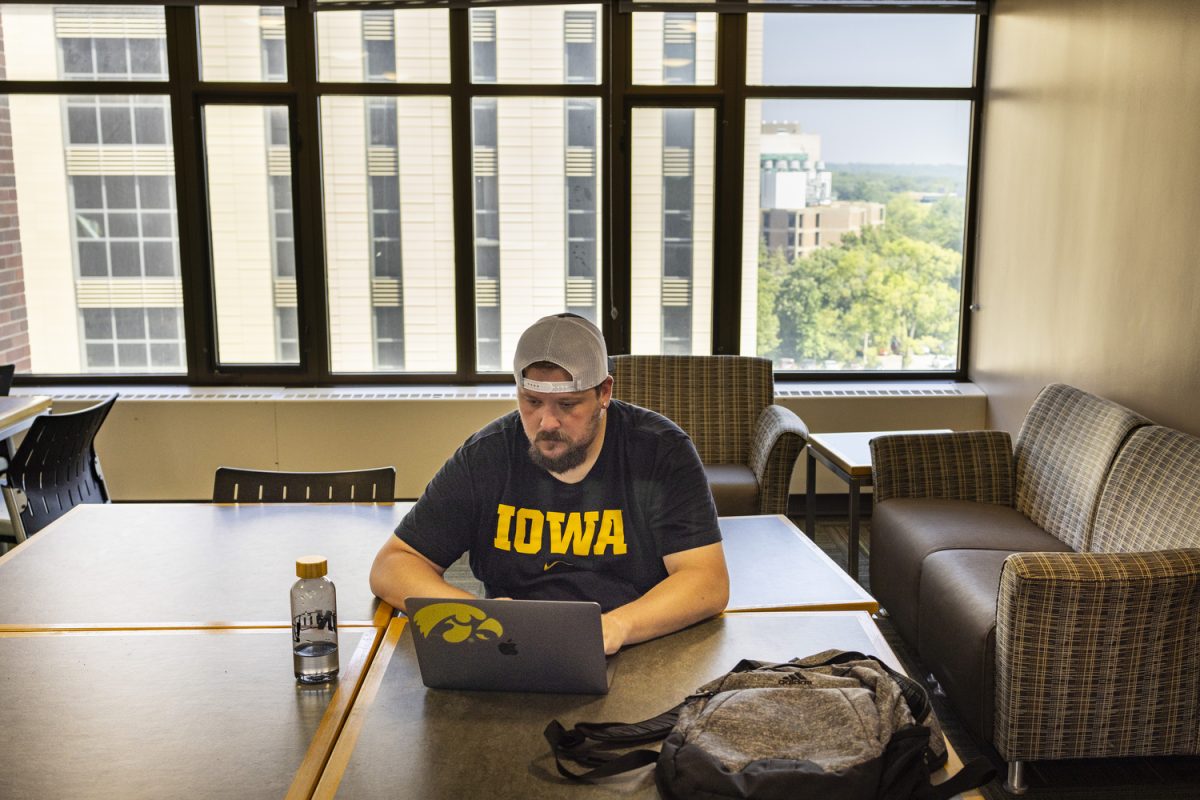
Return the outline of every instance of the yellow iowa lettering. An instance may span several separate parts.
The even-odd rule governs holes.
[[[494,541],[494,548],[502,550],[511,550],[511,525],[513,516],[516,510],[514,506],[499,503],[497,511],[498,515],[496,533]]]
[[[604,511],[599,534],[596,538],[594,555],[604,555],[605,548],[611,544],[613,555],[624,555],[627,551],[623,527],[623,517],[620,509]]]
[[[541,511],[522,508],[517,511],[516,518],[516,533],[514,543],[514,547],[517,552],[527,554],[535,554],[541,551],[543,525],[545,517]]]
[[[595,534],[596,525],[600,516],[598,512],[586,512],[581,516],[579,512],[573,512],[568,515],[558,512],[547,512],[546,519],[550,523],[551,540],[550,553],[555,554],[567,554],[569,545],[571,553],[577,556],[585,556],[589,554],[591,543]]]

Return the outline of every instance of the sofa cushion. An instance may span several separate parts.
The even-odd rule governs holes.
[[[747,466],[738,464],[706,464],[704,466],[719,516],[750,515],[759,514],[759,488],[755,475]]]
[[[918,606],[923,562],[930,553],[953,549],[968,549],[1022,551],[1069,551],[1067,545],[1045,533],[1013,508],[970,501],[930,498],[892,498],[875,507],[871,523],[871,557],[870,584],[872,593],[886,609],[902,635],[910,642],[918,642]]]
[[[1100,496],[1088,550],[1092,552],[1132,552],[1200,546],[1200,439],[1169,428],[1153,426],[1136,430],[1118,454]]]
[[[1117,450],[1134,429],[1149,424],[1149,420],[1113,402],[1064,384],[1051,384],[1039,394],[1025,418],[1015,446],[1016,508],[1042,529],[1068,544],[1073,550],[1082,551],[1087,547],[1092,517],[1100,490]]]
[[[928,556],[924,562],[921,579],[918,652],[922,661],[935,676],[954,706],[959,718],[971,733],[990,743],[993,735],[995,675],[995,635],[998,586],[1004,561],[1011,553],[1005,550],[943,550]]]

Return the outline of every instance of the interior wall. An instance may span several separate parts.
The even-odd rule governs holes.
[[[988,394],[988,426],[1015,432],[1040,387],[1051,382],[1065,382],[1115,400],[1161,423],[1200,435],[1200,336],[1196,335],[1200,311],[1200,3],[1187,0],[993,0],[984,118],[975,314],[972,319],[971,379]]]

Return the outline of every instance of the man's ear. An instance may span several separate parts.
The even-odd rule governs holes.
[[[607,408],[611,402],[614,380],[610,374],[599,386],[599,399],[602,407]]]

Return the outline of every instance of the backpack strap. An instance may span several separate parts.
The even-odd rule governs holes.
[[[970,789],[979,787],[987,783],[996,777],[996,771],[987,758],[983,756],[979,756],[966,763],[956,774],[940,784],[924,786],[914,797],[918,800],[948,800]]]
[[[587,782],[633,770],[655,762],[659,755],[658,751],[650,749],[633,750],[620,755],[604,751],[661,741],[670,733],[678,719],[683,703],[652,718],[634,723],[580,723],[568,731],[556,719],[550,722],[543,733],[555,757],[557,770],[562,776],[575,781]],[[572,772],[563,763],[564,758],[591,768],[583,773]]]

